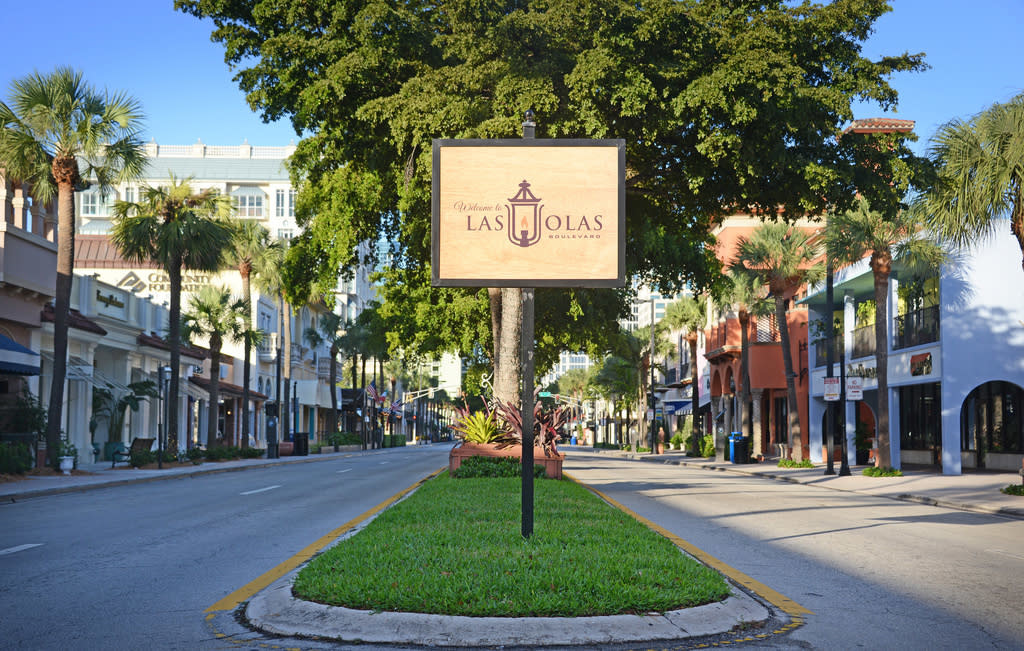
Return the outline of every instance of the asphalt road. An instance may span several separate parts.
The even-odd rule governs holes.
[[[446,464],[449,445],[436,445],[383,450],[338,459],[131,485],[40,498],[0,505],[0,572],[0,649],[162,649],[239,648],[217,638],[202,614],[215,602],[286,560],[311,543]]]
[[[813,612],[798,629],[757,644],[730,644],[741,648],[892,649],[1024,649],[1024,619],[1020,604],[1021,582],[1024,577],[1024,521],[948,509],[741,475],[616,459],[607,455],[573,453],[564,466],[573,476]]]
[[[206,609],[445,464],[449,445],[366,452],[348,457],[42,497],[0,505],[0,649],[167,649],[330,648],[330,643],[267,638],[246,630],[227,612],[208,622]],[[736,474],[640,462],[572,450],[564,466],[573,476],[713,556],[729,571],[741,572],[812,611],[795,630],[756,643],[728,644],[743,648],[806,649],[1024,649],[1024,618],[1019,614],[1020,581],[1024,574],[1024,521],[965,512]]]

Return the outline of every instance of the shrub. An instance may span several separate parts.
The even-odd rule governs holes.
[[[30,448],[27,444],[23,443],[0,442],[0,473],[5,474],[22,474],[28,471],[31,467],[32,460]]]
[[[1009,495],[1024,496],[1024,484],[1011,484],[1000,490],[1002,492]]]
[[[130,459],[130,465],[133,467],[141,467],[155,462],[157,458],[156,452],[149,450],[144,450],[142,451],[136,451],[131,454]]]
[[[781,459],[778,464],[778,467],[785,468],[813,468],[814,466],[812,462],[808,459],[803,459],[798,462],[791,459]]]
[[[866,476],[881,477],[900,477],[904,475],[901,470],[896,469],[889,467],[880,468],[876,467],[868,467],[863,470],[862,474]]]
[[[494,457],[472,456],[463,460],[458,469],[452,475],[457,478],[516,477],[521,476],[521,460],[516,457]],[[534,464],[534,478],[540,478],[546,477],[543,465]]]
[[[716,453],[714,441],[714,436],[710,434],[704,436],[701,446],[701,456],[706,457],[714,457]]]
[[[186,458],[191,461],[194,462],[201,460],[205,455],[205,451],[198,447],[194,447],[187,450],[186,454]]]
[[[495,412],[481,411],[472,412],[463,407],[458,416],[458,420],[452,428],[458,432],[457,436],[466,442],[483,444],[499,442],[505,438],[505,434],[499,424]]]
[[[669,442],[673,450],[681,450],[684,444],[684,440],[680,433],[675,433],[671,438]]]
[[[329,437],[329,442],[334,445],[362,445],[362,440],[358,434],[350,432],[337,432]]]
[[[265,449],[251,447],[248,447],[240,449],[241,457],[246,459],[259,458],[263,456],[265,452]]]

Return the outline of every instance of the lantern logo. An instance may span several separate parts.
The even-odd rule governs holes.
[[[525,179],[519,184],[520,190],[514,197],[509,199],[510,205],[506,204],[508,219],[507,236],[511,243],[524,248],[534,245],[541,240],[541,210],[543,206],[539,205],[540,199],[536,197],[529,191],[530,185]]]

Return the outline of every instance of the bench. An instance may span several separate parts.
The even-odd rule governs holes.
[[[132,455],[138,452],[147,452],[151,450],[152,446],[156,439],[152,438],[135,438],[127,451],[115,450],[111,452],[112,463],[111,468],[114,468],[117,461],[130,461]],[[118,457],[124,457],[121,459]]]

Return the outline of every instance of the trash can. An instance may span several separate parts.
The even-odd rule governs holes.
[[[741,435],[735,435],[730,438],[730,456],[733,464],[745,464],[749,462],[750,455],[749,452],[749,439]]]
[[[736,442],[743,437],[739,432],[732,432],[728,437],[728,444],[726,460],[732,463],[738,463],[737,458]]]
[[[294,440],[294,447],[293,456],[309,456],[309,438],[307,434],[303,433],[296,433]]]

